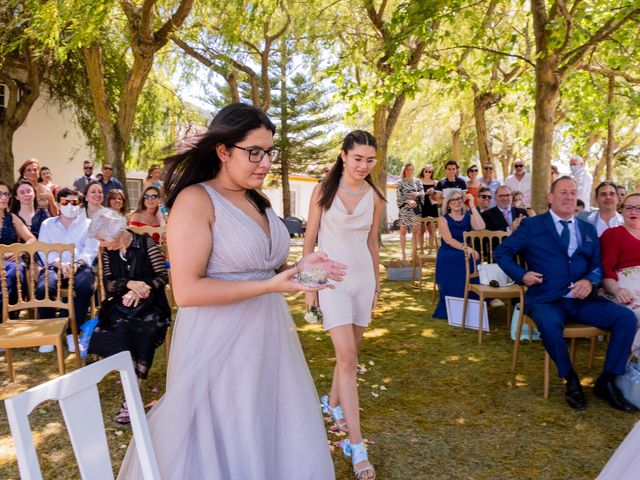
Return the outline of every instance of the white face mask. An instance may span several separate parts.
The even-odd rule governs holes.
[[[66,204],[68,205],[63,205],[60,207],[61,213],[65,218],[72,219],[77,217],[80,212],[80,207],[76,205]]]

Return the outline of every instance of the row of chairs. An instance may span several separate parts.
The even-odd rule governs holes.
[[[512,300],[517,299],[519,303],[519,314],[512,356],[511,372],[516,371],[520,347],[520,339],[524,324],[528,326],[530,340],[536,323],[524,313],[524,297],[525,287],[516,284],[502,287],[495,287],[473,283],[472,280],[479,278],[478,263],[471,252],[477,251],[481,262],[493,263],[493,249],[509,236],[508,232],[482,231],[464,232],[463,241],[467,247],[465,255],[466,270],[462,325],[465,326],[470,291],[475,293],[480,297],[478,317],[482,322],[486,299],[507,299],[506,317],[508,330],[511,325],[512,315]],[[435,303],[436,293],[435,268],[438,249],[441,243],[438,233],[438,219],[434,217],[417,218],[414,224],[414,231],[432,231],[435,238],[434,245],[425,247],[420,245],[414,233],[412,240],[412,254],[413,280],[418,272],[418,290],[422,292],[423,266],[430,264],[434,264],[432,303]],[[590,339],[590,348],[588,368],[592,369],[598,337],[606,337],[608,332],[585,324],[571,322],[565,325],[564,337],[570,340],[570,357],[575,364],[576,340],[580,338]],[[544,369],[544,398],[549,398],[551,365],[550,357],[545,350]],[[478,344],[482,343],[483,330],[479,324],[478,333]]]
[[[73,300],[74,284],[74,271],[70,268],[68,281],[64,284],[62,275],[58,276],[53,296],[46,288],[44,298],[36,299],[35,286],[39,274],[37,256],[42,254],[47,259],[53,254],[60,256],[68,254],[70,263],[74,262],[74,244],[53,244],[36,242],[29,245],[22,244],[0,245],[0,272],[2,299],[8,299],[6,257],[17,259],[24,265],[24,282],[20,275],[16,276],[18,300],[14,305],[6,301],[2,301],[2,322],[0,326],[0,348],[5,349],[9,380],[15,381],[12,349],[35,347],[52,344],[56,346],[58,369],[61,375],[65,373],[64,352],[63,347],[67,329],[71,328],[75,349],[76,366],[81,367],[81,360]],[[91,315],[96,315],[97,307],[106,296],[103,280],[102,249],[100,249],[97,259],[97,267],[95,293],[92,300]],[[43,307],[67,312],[64,317],[45,319],[39,318],[39,312]],[[164,238],[164,227],[131,227],[132,230],[142,234],[162,233],[160,238]],[[168,363],[170,351],[171,327],[169,327],[165,341],[165,356]],[[171,277],[169,268],[169,282],[166,288],[167,297],[171,306],[175,306],[171,285]],[[11,312],[22,312],[19,319],[11,319]],[[45,285],[48,285],[49,269],[44,269]],[[160,244],[161,251],[167,256],[166,244]]]

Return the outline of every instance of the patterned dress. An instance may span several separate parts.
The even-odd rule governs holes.
[[[417,178],[401,179],[397,185],[397,205],[399,209],[399,220],[401,226],[412,227],[417,215],[420,215],[421,198],[418,196],[414,196],[413,193],[424,193],[423,188],[421,183]],[[418,205],[417,210],[410,206],[408,202],[410,200],[415,200]]]

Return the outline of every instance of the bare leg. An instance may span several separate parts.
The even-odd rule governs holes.
[[[429,224],[427,228],[428,234],[428,241],[429,249],[431,250],[435,249],[435,235],[434,228],[433,224]]]
[[[360,427],[359,404],[356,375],[357,371],[357,357],[364,330],[364,328],[353,325],[343,325],[329,330],[336,355],[336,365],[337,381],[335,375],[333,383],[337,386],[337,395],[345,415],[351,444],[357,444],[363,441]],[[368,461],[356,463],[355,468],[361,468],[369,465]]]
[[[406,245],[407,227],[403,225],[400,228],[400,243],[402,255],[402,260],[405,261],[406,259]]]
[[[425,223],[420,223],[418,235],[418,247],[421,252],[423,251],[424,247]]]

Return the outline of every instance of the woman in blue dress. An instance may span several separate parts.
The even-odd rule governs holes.
[[[474,207],[474,200],[473,196],[458,189],[450,189],[446,192],[441,210],[446,214],[438,218],[438,226],[442,242],[436,258],[436,280],[439,290],[439,301],[433,316],[435,318],[447,319],[446,296],[463,298],[466,277],[463,233],[468,231],[485,229],[485,224],[478,210]],[[478,260],[478,254],[474,251],[474,254]]]

